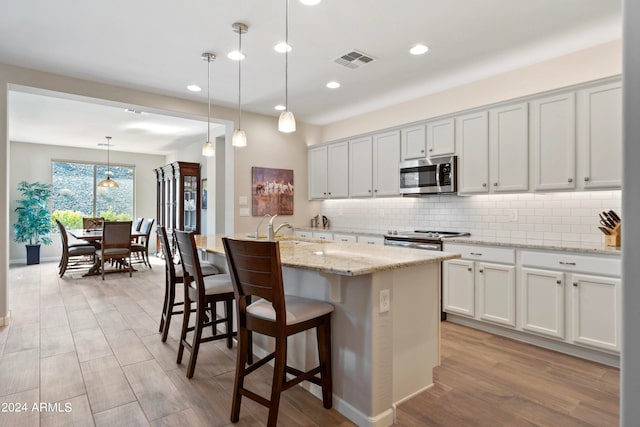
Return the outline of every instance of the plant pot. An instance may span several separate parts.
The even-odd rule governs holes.
[[[27,254],[27,265],[38,264],[40,263],[40,246],[39,244],[37,245],[25,245]]]

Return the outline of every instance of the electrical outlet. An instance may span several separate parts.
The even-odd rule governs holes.
[[[508,212],[509,221],[512,222],[516,222],[518,219],[518,210],[516,209],[509,209]]]
[[[390,311],[390,290],[388,289],[382,289],[384,290],[380,290],[379,311],[381,313],[387,312]]]

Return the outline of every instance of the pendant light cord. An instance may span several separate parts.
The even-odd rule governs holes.
[[[208,82],[207,89],[208,107],[207,138],[207,143],[210,143],[210,118],[211,112],[210,91],[210,71],[211,55],[207,53],[208,71]]]
[[[286,0],[285,28],[285,87],[285,108],[288,112],[288,57],[289,45],[288,41],[289,25],[289,0]]]
[[[111,137],[106,137],[107,139],[108,157],[108,166],[107,179],[110,179],[111,174],[110,171],[110,141]]]
[[[239,55],[238,64],[238,118],[238,129],[241,130],[241,117],[242,113],[241,106],[241,67],[242,57],[241,59],[242,53],[242,26],[238,27],[239,41],[239,46],[238,51]]]

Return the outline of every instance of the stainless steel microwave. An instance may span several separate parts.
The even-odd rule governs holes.
[[[400,163],[400,193],[405,196],[426,194],[449,193],[457,193],[457,156],[449,156],[440,158],[428,159],[421,159],[405,161]]]

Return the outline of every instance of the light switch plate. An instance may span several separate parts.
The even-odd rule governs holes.
[[[247,196],[239,196],[238,202],[240,206],[247,206],[248,204],[248,200]]]
[[[247,217],[251,215],[250,214],[249,208],[240,208],[239,211],[239,216],[243,217]]]

